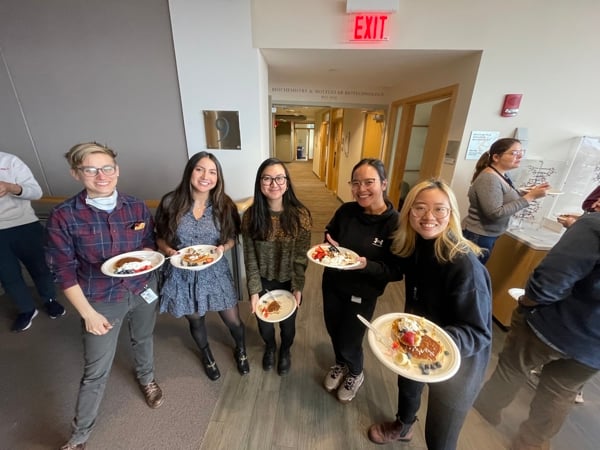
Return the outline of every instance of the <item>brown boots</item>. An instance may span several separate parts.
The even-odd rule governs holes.
[[[401,421],[397,420],[393,422],[386,422],[379,424],[375,424],[370,427],[368,431],[368,436],[371,441],[377,444],[383,444],[396,441],[405,442],[412,440],[412,428],[415,421],[409,424],[402,423]]]

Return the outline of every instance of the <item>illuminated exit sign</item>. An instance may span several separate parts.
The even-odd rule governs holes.
[[[351,35],[350,40],[355,41],[369,42],[376,41],[388,41],[389,38],[387,26],[388,22],[388,15],[380,13],[360,13],[353,16]]]

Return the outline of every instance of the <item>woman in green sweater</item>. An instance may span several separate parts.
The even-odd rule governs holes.
[[[253,205],[245,213],[242,220],[242,234],[247,283],[253,314],[256,310],[259,298],[269,290],[282,289],[290,291],[294,296],[297,306],[301,305],[307,262],[307,252],[310,246],[312,218],[309,211],[296,197],[287,168],[279,159],[269,158],[262,163],[256,175]],[[286,374],[291,366],[290,350],[295,336],[296,309],[291,316],[280,322],[280,348],[277,368],[279,376]],[[276,344],[274,324],[257,319],[259,331],[265,343],[265,350],[262,363],[265,372],[274,367]]]

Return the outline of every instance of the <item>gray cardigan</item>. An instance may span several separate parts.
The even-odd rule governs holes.
[[[511,216],[520,210],[526,208],[529,204],[527,200],[521,197],[519,193],[500,178],[496,173],[481,172],[471,185],[468,192],[469,204],[468,214],[463,222],[463,228],[474,233],[485,236],[499,236],[506,231]]]

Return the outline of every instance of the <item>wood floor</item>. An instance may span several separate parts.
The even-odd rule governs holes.
[[[365,382],[355,398],[350,404],[343,404],[322,388],[322,380],[333,361],[333,354],[322,316],[322,299],[320,287],[322,268],[311,263],[308,268],[303,304],[298,315],[296,340],[292,350],[292,369],[288,375],[280,378],[275,371],[263,372],[260,366],[262,347],[254,344],[248,351],[253,370],[243,378],[233,369],[224,374],[223,386],[200,449],[302,450],[317,449],[327,450],[380,448],[367,440],[366,431],[371,422],[393,419],[396,406],[396,376],[377,362],[365,341]],[[495,429],[472,411],[468,416],[459,441],[459,448],[466,450],[498,450],[508,448],[509,442],[519,423],[525,416],[534,389],[528,386],[505,412],[503,423]],[[600,436],[599,418],[600,392],[599,376],[586,385],[584,404],[576,406],[560,433],[553,441],[553,449],[585,450],[599,448]],[[313,213],[316,226],[313,235],[314,243],[322,241],[322,228],[339,203],[332,194],[326,192],[322,184],[312,173],[310,164],[299,162],[290,164],[297,194]],[[378,303],[375,316],[394,311],[401,311],[403,307],[403,282],[390,284]],[[422,409],[412,443],[383,446],[383,448],[426,449],[423,436],[424,414]],[[494,356],[501,348],[506,334],[495,326],[494,333]],[[257,333],[256,321],[246,313],[247,333]],[[495,355],[489,370],[496,365]]]

